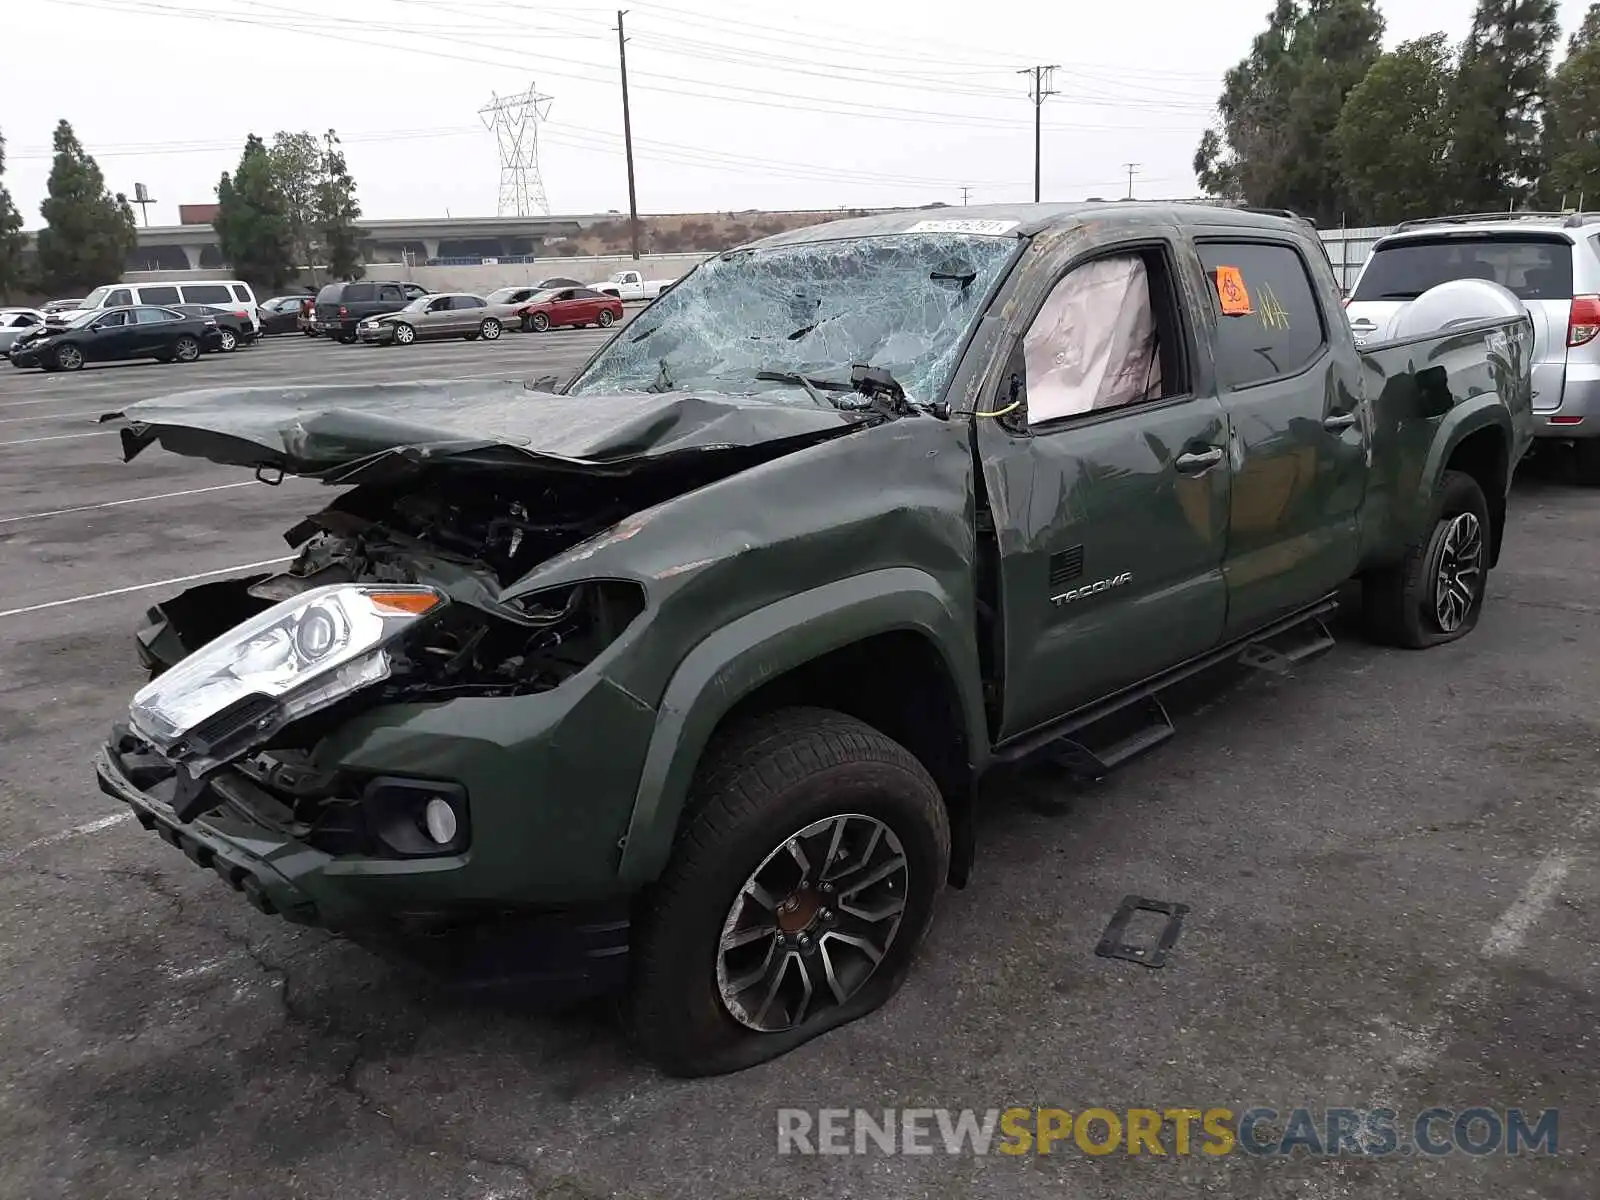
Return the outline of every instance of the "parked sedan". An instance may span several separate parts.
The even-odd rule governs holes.
[[[440,293],[419,297],[398,311],[365,318],[357,326],[357,337],[370,344],[408,345],[417,340],[453,337],[494,340],[501,336],[505,321],[512,319],[513,305],[490,306],[484,297],[466,293]]]
[[[225,309],[216,306],[176,304],[168,307],[189,316],[215,319],[218,329],[218,343],[215,348],[222,352],[232,352],[240,344],[251,345],[260,337],[257,329],[248,312]]]
[[[34,328],[45,323],[46,317],[42,310],[26,308],[2,308],[0,312],[0,354],[9,351],[10,346]]]
[[[87,363],[152,358],[161,361],[194,362],[205,350],[218,348],[221,340],[216,319],[189,315],[170,308],[154,306],[131,306],[86,311],[63,326],[46,326],[26,335],[13,346],[8,355],[14,367],[39,367],[47,371],[77,371]]]
[[[542,332],[557,326],[573,326],[581,329],[591,324],[607,328],[623,317],[623,307],[620,300],[588,288],[577,287],[552,290],[540,294],[515,310],[522,328],[527,331]]]
[[[300,321],[301,315],[315,298],[313,294],[298,294],[273,297],[258,305],[258,314],[261,325],[261,336],[268,336],[295,332],[303,328]]]

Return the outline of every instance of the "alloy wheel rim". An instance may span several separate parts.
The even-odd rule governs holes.
[[[848,1002],[867,983],[896,940],[907,900],[910,868],[900,840],[886,824],[874,817],[853,813],[825,817],[797,831],[766,856],[741,887],[722,926],[716,963],[716,983],[725,1009],[742,1025],[760,1033],[774,1033],[795,1028],[815,1014]]]
[[[64,347],[58,354],[58,360],[64,369],[74,369],[81,364],[81,354],[73,347]]]
[[[230,331],[224,331],[221,336],[221,344],[224,351],[232,350],[237,343],[237,339]]]
[[[189,361],[196,357],[198,353],[198,344],[186,339],[179,343],[176,353],[179,359],[185,361]]]
[[[396,339],[403,343],[410,343],[414,337],[413,331],[407,326],[402,325],[396,331]]]
[[[1481,524],[1473,513],[1461,513],[1451,520],[1447,527],[1442,541],[1434,592],[1434,615],[1441,629],[1447,633],[1457,632],[1470,615],[1482,577],[1483,541]]]

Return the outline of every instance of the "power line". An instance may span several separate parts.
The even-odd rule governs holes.
[[[1034,172],[1034,202],[1040,202],[1041,194],[1042,104],[1047,96],[1059,94],[1050,87],[1053,74],[1060,64],[1044,66],[1039,65],[1016,72],[1025,75],[1032,73],[1032,83],[1030,97],[1035,107]]]

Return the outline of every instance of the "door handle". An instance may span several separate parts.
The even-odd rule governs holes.
[[[1179,454],[1175,460],[1175,466],[1178,471],[1184,473],[1197,473],[1220,463],[1223,457],[1223,450],[1218,447],[1211,447],[1202,451],[1190,451]]]
[[[1333,432],[1341,431],[1356,425],[1358,418],[1354,413],[1343,412],[1330,414],[1324,418],[1323,423],[1325,429]]]

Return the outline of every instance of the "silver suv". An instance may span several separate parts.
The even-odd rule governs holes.
[[[1585,483],[1600,485],[1600,212],[1475,214],[1408,221],[1375,242],[1346,303],[1346,314],[1358,340],[1380,335],[1399,306],[1440,283],[1463,278],[1489,279],[1506,287],[1524,302],[1533,319],[1535,336],[1533,378],[1537,436],[1571,441],[1576,445],[1579,475]]]

